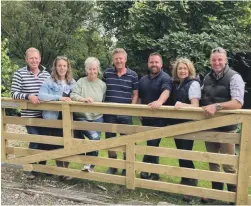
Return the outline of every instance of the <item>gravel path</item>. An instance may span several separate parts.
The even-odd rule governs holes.
[[[2,188],[1,193],[1,205],[76,205],[80,204],[73,201],[69,201],[65,199],[61,199],[47,195],[39,194],[34,194],[27,192],[22,192],[9,189]]]

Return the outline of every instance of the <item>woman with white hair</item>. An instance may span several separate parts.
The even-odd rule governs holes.
[[[102,102],[104,100],[106,89],[106,84],[101,80],[97,77],[101,74],[100,63],[98,59],[94,57],[88,57],[85,62],[85,71],[87,75],[87,76],[79,79],[74,87],[70,96],[72,100],[77,101],[88,103],[98,102]],[[103,122],[103,114],[95,113],[75,113],[76,120],[80,121],[95,122]],[[95,131],[82,131],[81,137],[83,135],[87,137],[88,139],[93,140],[100,140],[101,132]],[[89,165],[84,165],[82,170],[85,171],[93,171],[94,167],[94,165],[93,165],[87,164]],[[91,152],[87,153],[87,155],[94,156],[98,156],[98,151],[93,151],[95,152]]]

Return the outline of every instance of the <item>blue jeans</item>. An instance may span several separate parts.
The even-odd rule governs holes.
[[[104,115],[104,122],[106,123],[123,124],[132,125],[132,118],[131,116],[121,115],[106,115],[108,114]],[[109,138],[116,137],[116,133],[106,132],[105,134],[105,138]],[[123,135],[125,134],[120,134]]]
[[[46,129],[42,127],[30,126],[26,126],[27,132],[29,134],[41,135],[43,134],[43,130]],[[35,149],[46,150],[46,146],[47,146],[46,144],[38,143],[30,142],[29,147],[31,149]],[[46,163],[46,161],[40,161],[39,164],[41,164],[45,165]]]
[[[90,131],[84,130],[86,131],[79,131],[79,135],[77,136],[75,136],[75,138],[84,139],[86,137],[90,140],[100,140],[101,134],[101,132],[97,131]],[[103,121],[103,117],[100,118],[95,120],[88,120],[84,118],[76,118],[77,121],[90,122],[94,122],[101,123],[105,122]],[[92,156],[98,156],[98,151],[94,151],[92,152],[88,152],[87,155]]]
[[[109,123],[120,124],[132,125],[132,118],[131,116],[123,115],[112,115],[106,114],[105,116],[104,114],[104,119],[105,123]],[[106,132],[105,134],[105,138],[107,139],[109,138],[116,137],[117,134],[116,133]],[[108,157],[111,158],[117,158],[117,155],[115,151],[108,151]],[[125,161],[126,157],[126,153],[123,153],[124,159]],[[123,134],[119,133],[121,134],[119,135],[125,135]]]

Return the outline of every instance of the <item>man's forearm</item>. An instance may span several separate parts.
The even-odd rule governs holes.
[[[238,101],[234,99],[231,100],[227,102],[219,103],[221,105],[222,109],[228,110],[235,109],[240,109],[242,108],[242,104]]]
[[[168,91],[170,90],[164,90],[161,94],[158,100],[159,101],[163,104],[166,102],[169,97],[170,92]]]

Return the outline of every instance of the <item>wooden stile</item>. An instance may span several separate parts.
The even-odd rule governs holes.
[[[6,161],[6,139],[5,135],[6,127],[6,123],[4,122],[5,112],[6,112],[4,108],[2,108],[1,113],[1,161]]]
[[[237,189],[236,202],[237,205],[247,205],[248,203],[248,193],[249,179],[251,168],[251,148],[250,150],[251,140],[250,136],[251,132],[251,118],[247,116],[244,122],[242,123],[241,136],[240,153],[239,158],[238,179]]]
[[[126,145],[126,187],[129,189],[135,189],[135,177],[136,179],[135,170],[135,164],[134,166],[135,160],[135,143],[131,143]]]
[[[78,163],[84,164],[83,163],[98,165],[100,166],[113,167],[121,169],[126,169],[126,162],[125,160],[115,159],[100,157],[96,157],[80,155],[74,155],[76,156],[67,157],[58,159],[56,160],[63,161]],[[19,156],[25,156],[33,154],[38,154],[43,152],[43,150],[39,150],[31,149],[20,147],[6,147],[6,153],[9,154],[13,154]]]
[[[62,124],[63,130],[64,147],[66,149],[70,149],[72,145],[73,132],[72,131],[72,113],[70,111],[70,105],[68,104],[63,104],[62,107],[62,120],[63,126]]]
[[[16,140],[30,142],[34,142],[47,144],[60,145],[64,145],[63,142],[63,138],[61,137],[52,136],[38,135],[24,134],[20,134],[8,132],[4,132],[4,134],[7,140]]]
[[[211,171],[195,169],[185,168],[172,166],[162,165],[154,165],[156,164],[146,163],[136,162],[135,165],[135,170],[138,171],[143,171],[151,173],[157,173],[166,175],[170,176],[174,176],[190,178],[212,181],[222,182],[226,183],[235,184],[237,183],[237,174],[232,174],[228,173]]]
[[[197,187],[188,186],[184,185],[169,183],[156,181],[144,180],[136,178],[135,182],[136,186],[137,187],[162,191],[181,194],[195,196],[204,197],[221,200],[224,201],[229,201],[234,202],[235,197],[235,193],[224,191],[209,189]]]
[[[62,128],[62,120],[52,120],[36,118],[23,118],[19,117],[5,116],[4,118],[4,122],[7,124],[14,124],[19,125],[34,126],[47,127]]]
[[[251,151],[249,147],[251,144],[250,136],[251,132],[251,110],[224,110],[217,112],[217,114],[209,119],[207,119],[201,108],[183,108],[178,110],[173,107],[167,106],[163,106],[157,110],[152,110],[146,105],[136,105],[109,103],[101,103],[85,104],[77,102],[47,102],[35,105],[25,100],[14,100],[6,98],[2,98],[2,111],[7,108],[15,108],[57,111],[62,111],[63,116],[63,120],[50,120],[31,118],[25,118],[5,116],[2,112],[2,153],[2,162],[9,164],[22,164],[25,170],[31,170],[59,175],[63,175],[92,180],[124,185],[129,189],[134,189],[137,187],[209,198],[233,202],[236,200],[236,204],[251,204],[251,195],[248,196],[248,187],[251,186],[251,179],[250,175],[251,167]],[[97,112],[107,114],[175,118],[199,120],[160,128],[132,125],[80,122],[72,120],[72,112],[80,112]],[[189,139],[225,143],[240,144],[240,156],[202,152],[181,150],[166,148],[149,147],[134,144],[145,141],[165,137],[170,138]],[[183,168],[165,165],[154,165],[135,161],[135,154],[143,154],[199,161],[233,165],[238,167],[238,174],[232,174],[221,172],[207,171],[196,169]],[[145,171],[174,176],[191,178],[228,183],[229,184],[237,184],[237,193],[162,182],[156,181],[144,180],[136,178],[136,172]],[[40,165],[31,163],[51,159],[56,160],[72,162],[83,164],[91,164],[122,169],[126,169],[126,177],[115,175],[110,175],[96,172],[90,173],[74,169]],[[13,133],[5,131],[6,124],[12,124],[59,128],[63,128],[63,138],[50,136],[22,134]],[[95,130],[105,132],[123,133],[128,135],[120,137],[97,141],[74,139],[72,131],[75,129],[84,130]],[[6,147],[6,140],[34,141],[34,142],[60,145],[64,145],[64,149],[60,149],[52,151],[32,150],[32,149],[17,147]],[[99,157],[84,156],[78,154],[94,151],[96,150],[107,150],[125,152],[127,153],[126,161],[122,160]],[[231,125],[239,123],[243,123],[241,134],[207,131],[214,128]],[[6,160],[6,154],[13,154],[21,156],[10,160]]]
[[[196,161],[209,162],[221,164],[237,165],[238,163],[238,157],[234,155],[222,154],[205,152],[201,152],[184,150],[180,150],[168,148],[160,147],[155,147],[143,146],[137,145],[135,151],[136,149],[136,154],[144,154],[171,158],[184,159]]]
[[[81,170],[72,169],[68,168],[59,167],[51,166],[46,166],[38,164],[34,164],[33,166],[33,170],[39,172],[47,173],[57,175],[62,175],[69,176],[77,178],[86,179],[90,180],[99,181],[116,184],[125,185],[125,177],[124,177],[120,175],[111,175],[102,173],[94,172],[85,172]]]
[[[103,132],[110,132],[127,134],[131,134],[158,129],[159,127],[142,126],[134,125],[124,125],[120,124],[102,123],[85,122],[77,121],[73,121],[72,124],[72,129],[88,130],[95,130]],[[211,131],[207,132],[197,132],[188,134],[184,134],[179,136],[175,136],[175,138],[182,139],[186,139],[197,140],[213,142],[228,143],[239,144],[240,142],[240,134],[232,133],[220,132],[216,132]]]
[[[200,131],[223,126],[235,124],[242,121],[242,117],[234,115],[229,115],[222,117],[216,117],[211,119],[191,122],[184,123],[182,124],[165,127],[160,128],[157,130],[142,132],[135,134],[130,135],[126,135],[122,137],[110,138],[111,139],[102,140],[98,142],[92,142],[84,145],[71,147],[71,150],[61,149],[56,150],[58,151],[52,151],[44,152],[43,155],[33,155],[19,158],[11,160],[7,160],[11,163],[32,163],[36,161],[42,161],[50,159],[55,159],[87,152],[108,148],[121,146],[130,143],[134,142],[138,142],[165,137],[167,133],[171,136],[178,135]]]

